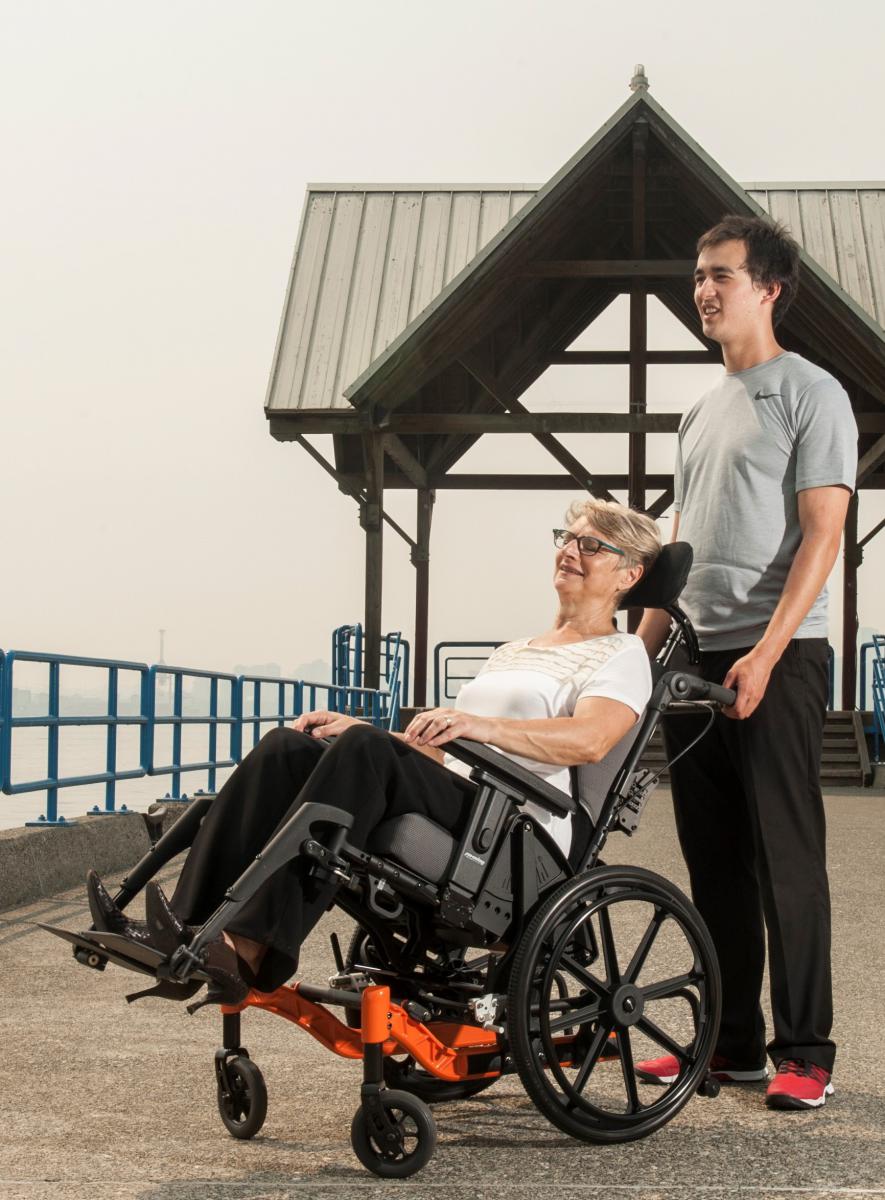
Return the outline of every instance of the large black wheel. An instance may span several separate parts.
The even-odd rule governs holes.
[[[363,1104],[355,1115],[351,1129],[352,1146],[358,1158],[372,1173],[385,1178],[404,1178],[414,1174],[425,1166],[434,1152],[436,1144],[436,1127],[430,1111],[420,1099],[405,1092],[384,1089],[377,1096],[381,1111],[374,1113]]]
[[[246,1140],[253,1137],[259,1131],[266,1117],[268,1100],[267,1088],[261,1071],[248,1057],[236,1056],[226,1062],[227,1087],[222,1074],[218,1075],[217,1096],[218,1108],[223,1123],[233,1137]]]
[[[544,902],[527,927],[514,957],[507,1003],[508,1032],[514,1061],[526,1090],[540,1111],[566,1134],[591,1142],[610,1143],[629,1141],[651,1134],[674,1116],[703,1083],[718,1032],[721,1000],[718,965],[710,936],[698,912],[678,888],[654,873],[636,867],[600,867],[569,881]],[[634,1070],[637,1062],[673,1054],[679,1062],[677,1078],[663,1090],[641,1083]],[[612,1043],[618,1051],[612,1062]]]

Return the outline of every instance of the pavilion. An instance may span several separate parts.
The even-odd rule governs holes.
[[[782,344],[827,368],[847,388],[860,430],[858,487],[885,488],[885,183],[737,183],[650,97],[643,67],[636,67],[629,98],[544,187],[453,185],[311,185],[308,190],[267,393],[266,410],[272,437],[301,444],[357,502],[365,539],[366,683],[377,681],[381,627],[381,568],[384,523],[408,542],[416,571],[415,704],[425,703],[431,522],[436,492],[449,488],[586,490],[600,497],[626,491],[628,502],[661,517],[673,502],[673,475],[646,473],[647,435],[676,432],[681,414],[646,411],[649,365],[721,362],[717,346],[703,339],[692,299],[691,279],[697,235],[727,212],[767,214],[786,222],[802,247],[801,289],[778,332]],[[585,368],[614,363],[629,367],[629,396],[612,411],[532,413],[519,398],[553,364]],[[502,432],[531,434],[560,468],[553,474],[464,474],[451,470],[481,435]],[[885,522],[859,537],[856,494],[850,506],[844,545],[842,708],[856,707],[857,572],[865,546]],[[623,433],[630,443],[626,476],[578,460],[559,440],[559,434]],[[567,348],[621,294],[629,295],[629,350],[583,351]],[[648,296],[656,297],[698,340],[694,350],[653,351],[647,346]],[[416,536],[412,538],[383,508],[386,489],[415,489],[417,501]],[[328,462],[308,439],[311,434],[333,434],[334,462]]]

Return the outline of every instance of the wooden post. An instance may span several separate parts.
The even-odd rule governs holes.
[[[378,435],[365,435],[363,444],[366,474],[366,498],[360,507],[360,522],[366,534],[364,644],[364,687],[375,688],[379,686],[382,611],[383,505],[384,450],[382,437]]]
[[[630,287],[629,414],[642,414],[646,413],[647,391],[647,288],[645,281],[635,280]],[[635,259],[644,259],[646,250],[646,173],[648,126],[643,123],[635,125],[633,133],[632,210],[632,252]],[[644,510],[646,501],[646,434],[632,431],[628,436],[628,504],[632,507]],[[628,610],[628,629],[635,631],[641,618],[641,610]]]
[[[424,707],[427,703],[427,666],[428,658],[430,534],[435,494],[434,489],[418,489],[417,494],[417,541],[411,552],[411,559],[416,569],[414,676],[413,703],[415,707]]]
[[[842,648],[842,709],[851,711],[857,707],[857,632],[858,626],[857,603],[857,569],[862,559],[862,550],[858,544],[858,494],[855,490],[849,503],[844,532],[843,571],[843,625]]]

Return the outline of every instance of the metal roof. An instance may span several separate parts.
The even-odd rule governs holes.
[[[541,190],[538,185],[315,184],[308,187],[267,396],[268,411],[349,409],[344,393],[448,287]],[[885,328],[885,183],[753,183],[744,186],[750,199],[788,226],[808,254],[879,329]]]

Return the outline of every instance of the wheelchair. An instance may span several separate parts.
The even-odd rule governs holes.
[[[573,772],[572,796],[554,788],[510,759],[478,743],[454,740],[446,749],[469,765],[477,790],[464,830],[458,837],[415,813],[380,824],[364,849],[347,843],[353,817],[330,804],[304,803],[232,886],[213,916],[169,958],[116,934],[45,928],[73,943],[78,962],[101,971],[111,962],[154,978],[156,985],[138,994],[189,999],[204,981],[203,953],[266,878],[298,854],[307,857],[318,880],[337,883],[333,902],[357,922],[346,952],[332,935],[335,970],[325,987],[298,980],[267,994],[253,991],[238,1007],[222,1007],[222,1044],[215,1054],[218,1111],[233,1137],[251,1139],[263,1125],[268,1097],[262,1074],[242,1044],[242,1013],[262,1009],[302,1028],[334,1053],[363,1062],[360,1102],[351,1126],[352,1149],[376,1176],[401,1179],[421,1170],[434,1152],[437,1133],[430,1105],[472,1097],[515,1072],[535,1106],[561,1131],[590,1143],[621,1143],[650,1135],[676,1115],[695,1093],[713,1097],[720,1087],[708,1070],[718,1032],[721,999],[718,965],[709,933],[691,902],[669,880],[639,867],[605,865],[600,857],[611,832],[633,833],[659,775],[638,765],[661,718],[675,708],[715,707],[734,703],[734,693],[667,665],[678,644],[684,644],[690,664],[698,662],[695,633],[677,601],[691,563],[690,546],[674,542],[621,605],[662,608],[672,617],[671,632],[656,667],[657,681],[644,717],[603,762]],[[125,878],[115,901],[124,908],[164,864],[191,844],[213,796],[198,797]],[[528,800],[550,812],[572,815],[572,848],[567,858],[526,808]],[[636,1072],[639,1060],[664,1053],[675,1055],[681,1068],[669,1085],[651,1087]]]

